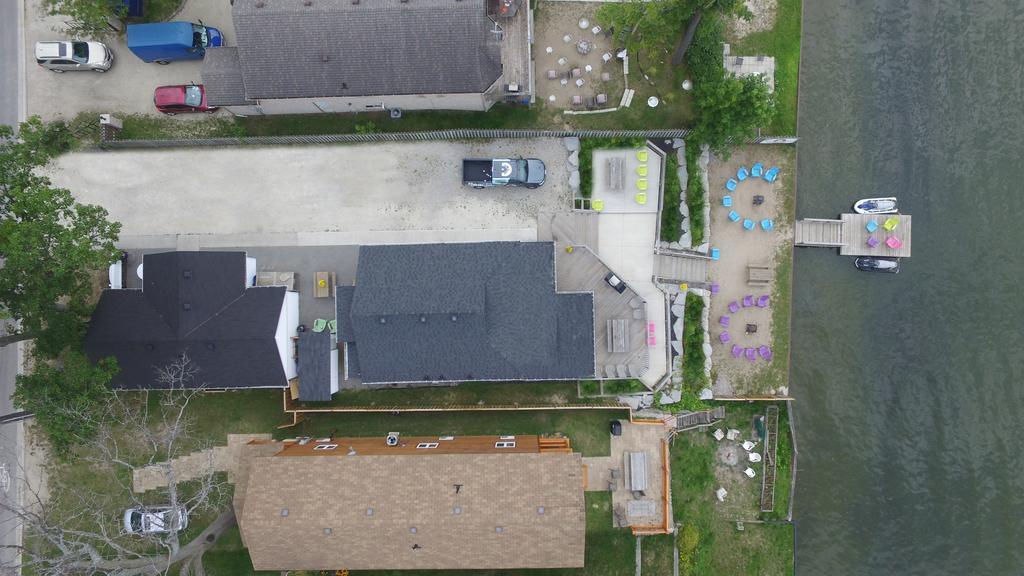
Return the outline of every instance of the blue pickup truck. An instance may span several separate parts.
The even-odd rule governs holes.
[[[206,48],[222,46],[223,36],[218,29],[206,26],[201,23],[196,24],[188,22],[163,22],[165,23],[131,24],[127,25],[127,45],[132,52],[145,62],[155,62],[159,64],[166,64],[176,60],[195,60],[204,58]]]

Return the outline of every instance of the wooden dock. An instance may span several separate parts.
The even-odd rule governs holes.
[[[838,248],[840,255],[900,258],[911,256],[911,241],[912,219],[908,214],[887,214],[877,215],[849,214],[841,214],[839,219],[804,219],[796,221],[794,242],[796,246],[810,246]],[[881,226],[890,216],[899,219],[895,230],[887,231]],[[868,232],[867,225],[873,219],[879,227],[872,233]],[[886,241],[893,237],[899,240],[897,247],[893,248]],[[868,244],[869,237],[874,237],[878,243],[873,247]]]

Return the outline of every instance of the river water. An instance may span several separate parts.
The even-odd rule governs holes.
[[[795,263],[792,376],[800,457],[796,503],[797,575],[916,574],[1024,574],[1024,255],[1024,2],[1018,0],[804,0],[797,217],[834,218],[860,196],[898,196],[902,210],[913,215],[913,253],[896,276],[855,271],[851,259],[821,248],[797,248]]]

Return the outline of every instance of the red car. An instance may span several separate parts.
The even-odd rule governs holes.
[[[214,113],[219,108],[208,106],[203,85],[185,85],[163,86],[156,88],[154,95],[154,103],[158,111],[168,115],[174,115],[180,113],[205,112]]]

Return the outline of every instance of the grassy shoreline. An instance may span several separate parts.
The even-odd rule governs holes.
[[[775,25],[767,30],[751,34],[743,38],[731,42],[731,52],[738,55],[766,55],[774,57],[776,62],[775,77],[776,114],[770,125],[762,133],[773,135],[796,135],[797,129],[798,78],[800,57],[802,0],[778,0]]]

